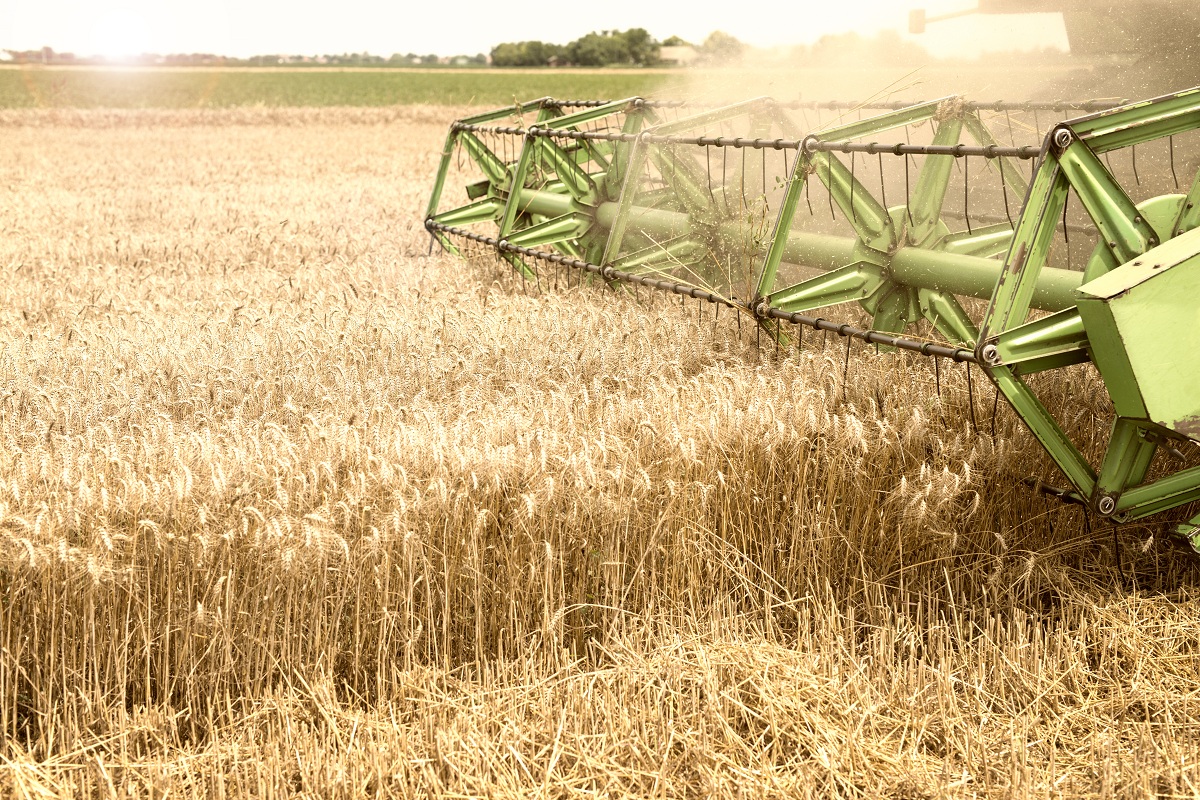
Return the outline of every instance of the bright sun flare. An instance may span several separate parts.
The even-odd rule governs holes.
[[[92,32],[92,53],[110,59],[119,59],[139,55],[149,50],[148,29],[144,19],[137,14],[123,9],[106,13],[97,20]]]

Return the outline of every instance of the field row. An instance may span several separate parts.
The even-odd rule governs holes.
[[[732,102],[763,95],[781,99],[855,100],[900,99],[911,101],[964,93],[978,99],[1079,99],[1095,93],[1082,94],[1062,81],[1066,74],[1037,65],[1004,64],[1005,82],[998,88],[994,64],[983,61],[971,64],[915,64],[892,67],[853,66],[805,67],[766,64],[728,69],[579,69],[557,70],[493,69],[217,69],[0,67],[0,108],[220,109],[246,106],[299,107],[434,105],[496,107],[541,97],[604,99],[636,96],[701,97],[718,102]],[[1138,89],[1142,97],[1182,87],[1168,83]]]
[[[679,79],[678,74],[664,71],[602,71],[404,70],[286,70],[132,69],[128,70],[9,68],[0,70],[0,108],[220,108],[250,105],[323,107],[332,106],[378,106],[420,104],[497,106],[547,95],[562,97],[625,97],[649,92]]]

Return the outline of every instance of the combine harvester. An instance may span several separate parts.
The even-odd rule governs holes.
[[[531,283],[573,270],[613,286],[639,285],[730,307],[751,318],[781,346],[809,329],[970,365],[983,371],[1052,457],[1071,487],[1044,490],[1116,525],[1167,512],[1173,534],[1200,548],[1200,334],[1200,93],[1200,88],[1133,104],[972,103],[953,98],[915,104],[778,103],[765,98],[713,109],[635,98],[615,102],[539,100],[454,122],[447,140],[424,225],[451,252],[492,251]],[[1113,422],[1107,443],[1074,440],[1039,396],[1061,370],[1097,369],[1111,400]],[[447,183],[462,180],[466,192],[450,200]]]

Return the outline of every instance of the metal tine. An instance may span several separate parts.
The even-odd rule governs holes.
[[[998,411],[999,391],[998,389],[994,387],[994,399],[990,425],[992,438],[995,438],[996,434],[996,420]]]
[[[1011,216],[1009,201],[1007,193],[1007,182],[1004,178],[1002,164],[1001,169],[1001,177],[1000,181],[1005,212],[1009,225],[1015,230],[1015,224]]]
[[[910,172],[910,162],[911,156],[907,154],[903,156],[904,160],[905,174],[905,196],[906,194],[905,209],[909,227],[914,224],[911,212]]]
[[[741,193],[744,210],[750,210],[746,198],[746,157],[747,153],[745,147],[740,150],[741,156]]]
[[[973,385],[971,369],[971,364],[967,362],[966,367],[968,391],[968,398],[970,413],[970,419],[973,433],[978,433],[978,429],[974,401]]]
[[[762,193],[765,202],[768,193],[767,180],[766,159],[767,161],[766,150],[759,152],[760,163],[762,172]]]
[[[964,188],[964,216],[967,228],[968,234],[973,233],[970,217],[969,206],[970,187],[969,172],[970,157],[964,157],[963,162]]]
[[[1069,199],[1071,195],[1069,187],[1063,201],[1062,221],[1063,235],[1066,251],[1066,262],[1069,269],[1071,262],[1071,254],[1069,238],[1068,213]]]
[[[848,379],[848,370],[850,358],[850,349],[852,341],[852,337],[848,336],[846,338],[846,349],[843,372],[842,401],[846,403],[847,397],[846,390],[846,386]]]
[[[854,203],[854,196],[855,186],[857,182],[855,178],[855,152],[850,152],[850,171],[851,177],[849,201],[851,209],[853,222],[857,223],[857,215]],[[861,111],[859,117],[861,118]]]
[[[723,203],[725,207],[725,215],[729,216],[730,212],[728,200],[727,171],[727,162],[728,148],[721,145],[722,161],[722,177],[721,186],[723,198]]]
[[[886,210],[887,205],[883,159],[883,154],[881,152],[877,154],[880,182],[881,204]]]
[[[914,225],[911,209],[910,176],[910,162],[914,157],[910,154],[903,155],[905,166],[905,210],[908,223],[910,227]],[[911,145],[910,125],[907,124],[903,126],[906,144]]]
[[[1169,157],[1169,162],[1171,174],[1176,191],[1180,190],[1180,185],[1175,167],[1174,148],[1173,135],[1168,137]]]
[[[1127,582],[1123,565],[1123,561],[1121,551],[1121,545],[1118,530],[1118,525],[1114,523],[1110,525],[1113,538],[1114,557],[1121,585],[1125,585]]]
[[[829,202],[829,206],[831,214],[831,218],[836,222],[836,215],[834,211],[834,205],[832,193],[832,162],[835,157],[832,153],[827,154],[828,176],[828,182],[826,186]]]
[[[705,144],[706,172],[707,177],[706,184],[711,201],[714,206],[716,205],[715,197],[712,190],[712,178],[711,155],[711,147]]]
[[[1132,168],[1136,185],[1140,186],[1141,184],[1137,166],[1137,145],[1135,144],[1130,147]]]

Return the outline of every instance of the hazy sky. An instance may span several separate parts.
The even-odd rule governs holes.
[[[395,52],[451,54],[485,52],[499,42],[532,39],[565,43],[592,30],[643,27],[659,40],[675,34],[697,42],[718,28],[754,46],[767,47],[813,42],[825,34],[857,29],[866,34],[889,28],[906,33],[908,9],[919,5],[930,13],[974,7],[974,0],[864,0],[832,3],[776,2],[739,4],[723,0],[696,0],[679,4],[640,0],[501,2],[494,0],[456,0],[452,2],[377,2],[370,0],[103,0],[0,0],[0,49],[33,49],[45,46],[82,55],[119,55],[146,52],[208,52],[236,56],[270,53],[318,54],[366,51],[385,56]],[[1052,45],[1067,47],[1061,20],[1055,15],[1002,15],[971,17],[937,24],[917,40],[936,55],[966,55],[981,51]],[[668,6],[687,8],[682,13]]]

